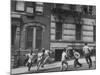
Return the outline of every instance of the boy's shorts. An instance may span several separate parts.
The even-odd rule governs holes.
[[[61,64],[65,64],[63,63],[68,64],[67,60],[63,60],[62,62],[61,60]]]

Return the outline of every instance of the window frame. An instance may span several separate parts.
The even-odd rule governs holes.
[[[56,22],[56,27],[55,40],[62,40],[63,39],[62,34],[63,36],[63,23],[61,22]],[[60,29],[57,29],[57,25],[58,25],[57,23],[62,23],[60,24],[59,25],[61,25],[61,29],[62,30],[58,31]],[[60,33],[59,36],[60,34],[60,38],[58,38],[57,34]],[[58,26],[58,27],[59,27],[60,26]]]
[[[76,24],[76,31],[75,29],[76,33],[76,36],[75,34],[76,40],[81,41],[82,39],[82,25],[78,24]],[[79,26],[79,27],[78,28],[78,26]]]
[[[15,7],[15,11],[18,12],[25,12],[25,6],[25,2],[23,1],[16,1],[15,5],[16,3]],[[24,6],[23,8],[24,8],[23,10],[17,10],[17,3],[20,2],[18,3],[23,2]]]
[[[96,39],[96,26],[93,26],[93,40],[95,43]]]
[[[33,15],[34,17],[35,11],[35,2],[25,2],[25,13],[27,13],[29,15]],[[27,12],[27,8],[29,7],[29,8],[33,8],[33,13]],[[30,3],[32,4],[29,4]]]
[[[42,2],[39,2],[35,3],[35,9],[36,15],[43,15],[44,13],[44,3]],[[42,11],[37,11],[37,7],[42,7]],[[39,5],[39,3],[40,3],[40,4]],[[41,5],[41,3],[42,3],[42,4]]]

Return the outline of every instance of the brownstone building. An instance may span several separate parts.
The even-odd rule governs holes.
[[[11,53],[12,61],[12,66],[14,66],[18,64],[19,57],[20,59],[19,64],[22,65],[23,65],[23,61],[24,57],[23,55],[29,52],[30,48],[34,53],[34,51],[39,50],[42,48],[48,49],[54,51],[57,58],[58,57],[60,53],[61,56],[62,49],[67,47],[68,46],[82,48],[82,47],[84,44],[84,42],[87,42],[92,49],[94,49],[96,45],[96,7],[94,6],[79,5],[63,4],[46,3],[40,2],[36,2],[18,1],[12,0],[11,3],[11,49],[12,55]]]

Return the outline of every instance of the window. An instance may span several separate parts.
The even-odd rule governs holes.
[[[16,30],[17,26],[11,26],[11,45],[15,46],[14,45],[16,33]]]
[[[79,24],[76,24],[76,40],[81,40],[81,27],[83,27]]]
[[[65,5],[60,4],[56,4],[56,8],[62,8],[60,7],[64,8]]]
[[[96,15],[96,6],[93,6],[92,9],[92,15]]]
[[[93,26],[93,40],[96,41],[96,26]]]
[[[16,1],[13,1],[11,0],[11,11],[15,11],[16,7]]]
[[[35,7],[36,14],[41,15],[43,14],[43,3],[39,2],[36,3],[36,9]]]
[[[31,7],[27,7],[26,12],[29,13],[33,13],[33,8]]]
[[[83,6],[83,12],[84,14],[88,14],[88,7],[87,6]]]
[[[25,3],[26,7],[26,13],[33,14],[34,14],[35,4],[36,3],[31,2],[27,2]]]
[[[88,10],[90,16],[91,14],[92,16],[93,7],[91,6],[89,6],[89,12]]]
[[[83,9],[84,14],[92,15],[93,10],[93,6],[84,6]]]
[[[76,7],[75,5],[70,5],[70,10],[74,11]]]
[[[62,23],[60,22],[56,22],[56,40],[61,40],[62,38]]]
[[[17,1],[16,4],[16,11],[24,11],[25,10],[25,6],[24,8],[25,4],[23,1]]]

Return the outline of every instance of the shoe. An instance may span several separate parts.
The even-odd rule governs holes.
[[[89,70],[92,66],[93,65],[89,65]]]
[[[40,66],[43,68],[44,66],[45,65]]]
[[[27,70],[30,71],[30,69]]]
[[[82,67],[82,64],[79,66]]]

